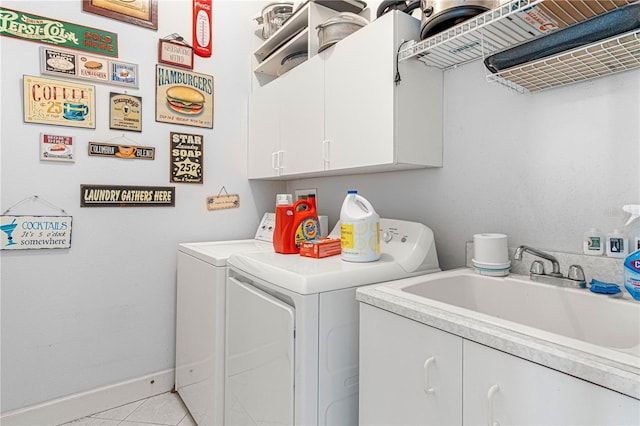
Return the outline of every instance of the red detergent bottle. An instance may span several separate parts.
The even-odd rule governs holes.
[[[295,243],[294,214],[294,208],[291,194],[277,194],[276,201],[276,213],[275,226],[273,238],[273,243],[274,249],[277,253],[288,254],[298,253]]]

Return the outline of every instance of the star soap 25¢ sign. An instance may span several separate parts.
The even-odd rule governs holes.
[[[170,152],[171,168],[170,181],[177,183],[188,183],[203,184],[203,148],[204,140],[202,135],[188,134],[184,133],[170,132]]]

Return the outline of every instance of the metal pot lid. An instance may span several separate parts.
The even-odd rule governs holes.
[[[307,56],[308,52],[307,50],[303,50],[305,51],[300,51],[292,53],[284,57],[281,61],[281,65],[284,65],[285,63],[286,62],[293,59],[304,56],[305,57]]]
[[[365,18],[356,14],[349,12],[341,12],[322,23],[317,26],[316,29],[324,28],[324,27],[335,24],[346,23],[355,24],[363,27],[370,22]]]
[[[273,10],[277,13],[283,13],[292,12],[293,10],[293,2],[273,2],[265,6],[262,10],[262,14],[266,13],[264,12]]]
[[[421,32],[421,39],[425,39],[471,18],[477,15],[485,12],[490,9],[483,6],[473,5],[466,6],[461,6],[447,9],[431,17],[422,25]]]

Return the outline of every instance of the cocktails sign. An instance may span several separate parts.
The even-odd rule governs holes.
[[[0,217],[0,232],[1,230],[0,250],[48,249],[63,249],[71,247],[72,216],[14,216],[4,215]]]
[[[46,43],[68,48],[85,51],[117,58],[118,54],[117,34],[99,29],[74,24],[67,22],[0,7],[0,35],[41,43]]]

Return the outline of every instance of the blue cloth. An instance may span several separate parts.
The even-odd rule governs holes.
[[[613,283],[609,283],[603,282],[593,279],[592,279],[590,283],[590,290],[595,293],[610,294],[616,294],[621,292],[619,285]]]

